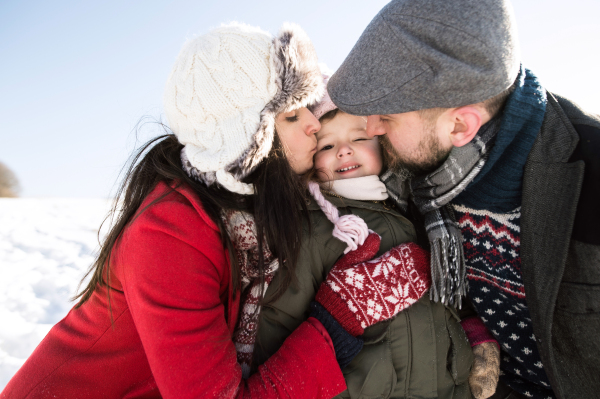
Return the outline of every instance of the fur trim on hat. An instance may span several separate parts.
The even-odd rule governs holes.
[[[324,92],[324,87],[316,53],[311,41],[303,30],[297,24],[285,23],[282,27],[278,36],[274,38],[271,53],[274,69],[277,73],[276,79],[277,89],[276,96],[262,109],[260,124],[251,147],[245,152],[241,158],[231,164],[229,168],[237,179],[241,179],[253,171],[260,162],[267,157],[272,147],[275,131],[275,119],[278,114],[314,104],[321,98]]]
[[[249,148],[236,160],[225,167],[225,171],[229,173],[238,181],[250,174],[268,155],[272,148],[275,131],[275,118],[279,113],[288,112],[294,109],[310,106],[320,100],[324,92],[323,80],[319,67],[316,52],[310,40],[306,34],[298,25],[286,23],[282,27],[277,37],[273,39],[271,50],[271,66],[274,73],[277,90],[275,96],[266,105],[260,113],[260,123]],[[193,166],[182,151],[182,164],[188,175],[209,185],[218,182],[222,184],[217,178],[216,171],[201,172]],[[224,187],[230,190],[243,194],[251,194],[246,187],[240,190]]]

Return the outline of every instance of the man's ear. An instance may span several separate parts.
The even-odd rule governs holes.
[[[450,115],[454,123],[454,129],[450,134],[450,139],[454,147],[460,147],[465,145],[473,139],[477,133],[487,115],[485,115],[483,110],[476,106],[470,105],[460,107],[453,110]]]

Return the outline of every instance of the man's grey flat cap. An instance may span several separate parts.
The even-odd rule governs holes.
[[[506,0],[394,0],[387,4],[369,24],[341,66],[329,80],[328,91],[333,102],[343,111],[356,115],[393,114],[438,107],[451,108],[481,102],[498,94],[510,87],[518,75],[520,62],[516,25],[511,4]]]

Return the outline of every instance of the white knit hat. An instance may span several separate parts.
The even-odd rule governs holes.
[[[275,118],[277,114],[310,105],[321,98],[323,91],[322,79],[317,62],[316,52],[304,31],[296,25],[285,24],[276,38],[258,28],[233,22],[186,42],[180,53],[166,84],[164,106],[169,126],[184,147],[182,154],[183,165],[188,174],[210,185],[216,182],[230,191],[246,195],[254,193],[253,186],[239,181],[255,169],[262,160],[267,157],[271,149],[275,132]]]

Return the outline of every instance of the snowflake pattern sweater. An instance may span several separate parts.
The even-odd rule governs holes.
[[[545,399],[554,397],[537,348],[523,286],[519,251],[520,247],[520,228],[522,179],[525,162],[541,126],[545,111],[546,99],[545,91],[531,72],[525,69],[517,79],[517,88],[510,97],[503,112],[501,125],[485,166],[473,181],[452,203],[458,223],[462,231],[469,289],[469,296],[478,314],[502,347],[501,368],[501,380],[511,388],[527,397]]]

